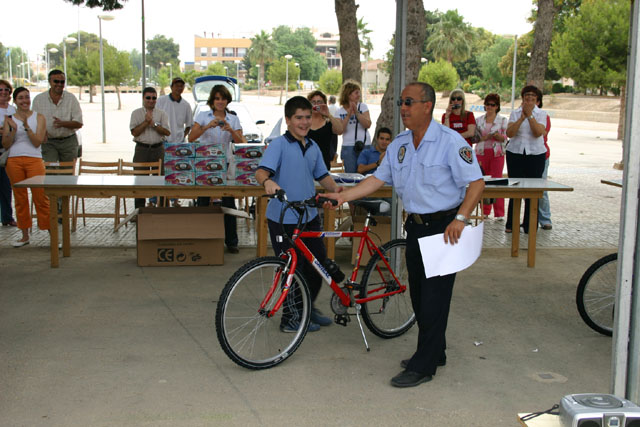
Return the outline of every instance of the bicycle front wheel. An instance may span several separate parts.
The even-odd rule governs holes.
[[[360,298],[369,298],[398,290],[401,284],[408,286],[408,275],[405,258],[406,246],[406,239],[397,239],[389,242],[380,247],[380,251],[391,268],[397,279],[396,281],[378,253],[374,253],[366,267],[361,284]],[[416,322],[408,290],[404,292],[372,300],[362,304],[362,309],[361,313],[364,321],[368,328],[376,335],[383,338],[391,338],[399,336],[406,332]]]
[[[576,298],[577,306],[580,315],[586,324],[594,330],[600,333],[608,336],[612,336],[615,307],[615,299],[617,276],[617,252],[606,256],[598,260],[589,267],[582,277],[578,285]]]
[[[311,303],[308,288],[302,276],[295,273],[287,296],[280,310],[273,317],[268,315],[282,294],[286,286],[287,273],[285,260],[275,257],[263,257],[249,262],[239,269],[231,278],[223,289],[216,311],[216,328],[218,339],[222,348],[229,358],[239,365],[251,369],[265,369],[278,365],[294,353],[306,335],[309,324]]]

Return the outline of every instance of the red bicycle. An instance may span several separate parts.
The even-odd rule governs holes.
[[[293,235],[289,236],[283,231],[283,238],[288,240],[292,247],[278,257],[261,257],[247,263],[234,273],[223,289],[217,306],[216,317],[216,327],[218,339],[223,350],[238,365],[251,369],[266,369],[280,364],[294,353],[303,341],[309,326],[312,306],[308,288],[303,276],[297,272],[298,254],[293,248],[297,248],[332,289],[331,308],[335,315],[335,322],[346,327],[352,315],[356,316],[367,350],[369,346],[362,326],[361,317],[370,331],[382,338],[392,338],[402,335],[416,322],[407,287],[408,279],[405,258],[406,240],[396,239],[378,247],[369,236],[371,224],[375,224],[370,207],[366,206],[368,212],[362,231],[345,232],[313,231],[304,231],[301,226],[303,215],[307,208],[321,206],[327,199],[316,197],[300,202],[288,202],[282,189],[275,196],[285,204],[279,220],[281,226],[286,210],[291,209],[297,212],[299,219]],[[355,265],[350,277],[341,285],[344,275],[330,258],[324,265],[317,260],[304,243],[302,238],[326,238],[347,237],[360,238]],[[281,331],[281,322],[295,316],[298,329],[291,333]],[[359,281],[360,260],[365,246],[371,256]]]

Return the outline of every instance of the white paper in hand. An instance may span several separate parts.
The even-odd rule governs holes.
[[[478,258],[482,250],[483,228],[483,223],[475,227],[468,225],[465,227],[457,244],[453,245],[444,242],[444,238],[443,234],[439,234],[418,239],[426,276],[427,278],[455,273],[465,269],[472,265]]]

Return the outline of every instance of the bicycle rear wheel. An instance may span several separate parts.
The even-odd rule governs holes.
[[[366,325],[374,334],[382,338],[391,338],[399,336],[406,332],[416,322],[408,290],[404,292],[363,303],[361,314]],[[358,298],[372,297],[399,289],[399,285],[385,265],[377,251],[371,258],[365,269],[361,284],[362,288]],[[391,267],[398,281],[407,287],[408,283],[408,275],[405,258],[406,240],[402,239],[396,239],[385,244],[379,248],[384,257]]]
[[[231,278],[223,289],[216,311],[216,326],[217,336],[222,348],[229,358],[239,365],[251,369],[266,369],[277,365],[292,355],[300,345],[306,334],[309,325],[311,304],[308,288],[302,276],[295,272],[288,296],[281,309],[272,317],[267,316],[283,292],[286,282],[285,260],[275,257],[262,257],[249,262],[239,269]],[[292,333],[281,331],[281,322],[293,322],[298,328]],[[265,306],[260,308],[264,300]]]
[[[608,336],[612,336],[615,307],[615,300],[617,273],[617,252],[606,256],[598,260],[589,267],[582,277],[578,285],[576,297],[577,307],[580,315],[586,324],[594,330],[600,333]]]

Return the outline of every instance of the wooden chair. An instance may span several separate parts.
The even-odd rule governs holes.
[[[45,175],[76,175],[76,165],[77,161],[75,158],[74,160],[65,162],[44,162],[45,170]],[[73,198],[70,199],[71,217],[73,219],[74,208]],[[33,218],[34,213],[34,209],[33,198],[31,201],[31,214]],[[61,219],[61,213],[57,216]],[[75,232],[75,229],[71,230]]]
[[[106,162],[86,161],[80,158],[78,170],[78,175],[88,174],[101,175],[118,175],[120,168],[120,161],[110,162]],[[81,198],[82,202],[82,213],[80,213],[78,208],[79,200],[80,199],[76,198],[73,224],[72,226],[72,230],[76,230],[77,218],[82,217],[84,226],[86,226],[86,218],[114,218],[114,231],[118,224],[119,209],[118,204],[118,198],[116,198],[116,204],[115,209],[111,212],[100,213],[86,212],[85,202],[85,198]],[[105,198],[109,198],[112,196],[108,196]]]
[[[162,159],[152,162],[127,162],[120,159],[119,164],[119,175],[132,176],[146,176],[151,175],[158,176],[162,175]],[[117,197],[116,208],[119,211],[120,202],[122,204],[124,212],[124,217],[127,217],[126,201],[124,197]],[[162,198],[157,197],[159,203]],[[164,200],[166,205],[168,200]],[[119,217],[115,220],[119,222]]]

